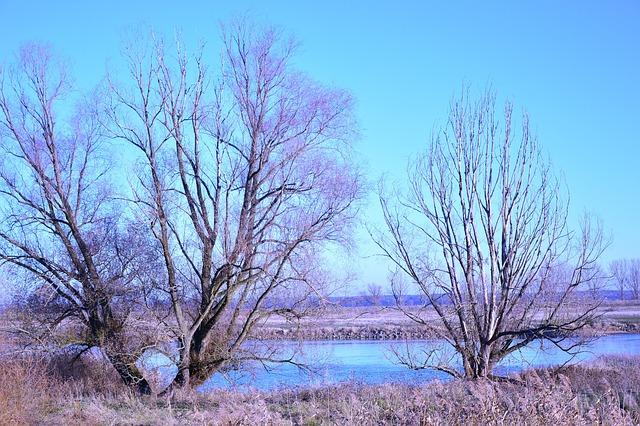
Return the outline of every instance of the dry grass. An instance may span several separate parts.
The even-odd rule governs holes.
[[[76,370],[64,380],[57,365],[25,360],[17,360],[0,365],[0,424],[47,424],[200,425],[205,424],[228,425],[338,425],[500,424],[520,425],[567,424],[596,424],[613,425],[640,424],[640,358],[612,357],[582,366],[572,366],[559,373],[549,370],[529,371],[515,378],[519,382],[459,381],[444,383],[436,382],[422,387],[394,384],[371,386],[352,383],[311,389],[243,393],[231,391],[217,391],[207,395],[186,391],[175,392],[171,397],[140,397],[115,384],[102,383],[96,390]],[[108,382],[110,375],[100,376],[103,382]]]
[[[23,425],[32,424],[47,417],[60,403],[57,393],[62,385],[47,372],[45,363],[40,361],[27,358],[18,358],[12,360],[0,359],[0,425]]]
[[[640,389],[640,367],[637,359],[621,364],[632,364],[633,373],[630,377],[626,372],[608,377],[616,370],[607,363],[592,367],[574,367],[566,375],[545,371],[530,372],[520,377],[521,383],[498,383],[487,381],[459,381],[448,383],[434,383],[421,388],[399,385],[366,386],[344,385],[338,387],[280,394],[271,398],[272,406],[280,408],[282,416],[293,424],[315,424],[376,425],[380,424],[415,425],[429,424],[438,425],[458,424],[473,425],[495,424],[500,425],[596,424],[619,425],[640,423],[639,394],[632,389]]]

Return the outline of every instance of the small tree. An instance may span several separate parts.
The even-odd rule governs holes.
[[[404,310],[411,319],[430,328],[458,353],[462,362],[462,372],[447,362],[437,362],[435,351],[419,364],[410,361],[412,367],[436,368],[453,375],[473,378],[490,376],[497,362],[535,340],[548,340],[565,350],[573,347],[563,339],[592,320],[597,303],[577,305],[575,294],[596,276],[596,261],[602,250],[602,233],[584,220],[580,235],[567,230],[567,205],[562,199],[559,185],[542,155],[536,139],[531,133],[528,118],[525,114],[518,130],[513,122],[511,104],[506,104],[501,122],[495,115],[495,95],[487,93],[476,102],[471,102],[466,94],[452,102],[447,125],[435,133],[426,152],[420,155],[409,169],[409,189],[407,194],[390,193],[381,188],[380,199],[386,223],[386,232],[375,238],[382,251],[426,297],[425,309],[436,315],[437,321],[433,323],[419,311]]]
[[[630,264],[629,279],[629,288],[631,291],[633,298],[636,300],[640,299],[640,259],[634,259],[630,261],[631,265]]]
[[[326,88],[291,68],[293,45],[273,30],[257,31],[241,22],[224,34],[222,77],[214,81],[200,53],[190,57],[180,46],[174,56],[167,55],[161,42],[144,52],[127,50],[131,85],[110,81],[111,103],[109,128],[113,137],[126,141],[141,153],[138,180],[134,185],[134,202],[148,218],[165,268],[156,287],[167,294],[175,322],[167,325],[180,342],[177,385],[197,385],[218,370],[247,359],[291,361],[290,356],[279,360],[272,351],[253,351],[245,344],[258,324],[277,314],[294,322],[310,307],[309,300],[319,296],[319,255],[327,244],[344,242],[359,189],[359,179],[349,161],[349,142],[353,129],[350,97],[344,91]]]
[[[616,260],[611,262],[610,266],[609,266],[612,277],[613,275],[614,282],[618,291],[620,300],[624,300],[627,287],[628,274],[627,271],[627,262],[624,260]]]
[[[587,283],[587,287],[592,299],[594,300],[598,300],[602,298],[602,291],[606,290],[609,285],[611,281],[611,276],[607,274],[603,268],[598,264],[593,268],[594,273],[594,277]]]
[[[610,270],[617,288],[618,288],[621,300],[624,300],[625,291],[630,291],[632,299],[640,299],[640,259],[621,259],[611,262],[610,266]]]
[[[90,109],[82,107],[65,119],[61,102],[71,93],[65,67],[53,56],[48,48],[30,44],[20,50],[18,65],[2,70],[0,79],[0,259],[31,284],[22,302],[22,324],[15,330],[47,350],[60,328],[65,335],[72,335],[77,348],[84,349],[99,345],[125,382],[146,391],[147,385],[134,366],[135,356],[127,342],[125,325],[136,300],[135,281],[143,264],[139,262],[137,230],[118,215],[110,199],[109,164],[100,138],[98,117]],[[25,327],[26,322],[35,322],[35,327]]]
[[[373,283],[369,283],[367,287],[367,297],[370,303],[374,306],[380,306],[382,302],[383,292],[382,286],[378,284]]]

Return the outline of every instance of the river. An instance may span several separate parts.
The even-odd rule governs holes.
[[[242,389],[253,388],[268,390],[284,387],[289,388],[295,386],[311,386],[349,381],[371,384],[390,382],[400,382],[416,384],[430,381],[435,379],[448,380],[448,376],[442,373],[429,370],[412,370],[399,364],[390,348],[394,347],[415,353],[426,347],[433,347],[437,342],[413,341],[408,342],[372,341],[323,341],[303,342],[302,351],[296,359],[316,366],[316,371],[309,373],[289,364],[277,365],[268,365],[271,371],[266,371],[262,366],[256,365],[248,371],[216,374],[201,386],[201,390],[206,391],[221,387]],[[526,368],[549,366],[588,361],[604,355],[640,355],[640,334],[616,334],[602,337],[580,349],[579,353],[573,356],[569,355],[553,345],[546,344],[543,348],[539,343],[533,344],[503,360],[495,370],[500,374],[519,371]],[[287,346],[294,343],[281,342]]]

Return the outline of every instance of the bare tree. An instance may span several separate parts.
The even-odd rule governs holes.
[[[382,298],[383,296],[382,291],[382,287],[378,284],[373,283],[369,283],[367,287],[366,297],[370,304],[374,306],[380,306],[382,302]]]
[[[627,262],[624,260],[615,260],[617,261],[612,261],[609,267],[612,275],[614,279],[614,282],[618,290],[620,300],[624,300],[625,296],[625,292],[627,288],[627,281],[628,277],[627,270]]]
[[[631,291],[633,298],[637,300],[640,299],[640,259],[633,259],[629,262],[631,263],[630,267],[629,276],[629,288]]]
[[[476,102],[471,102],[465,93],[452,102],[447,125],[434,134],[426,153],[419,156],[409,171],[409,192],[405,195],[380,190],[380,198],[387,229],[375,239],[385,254],[425,297],[427,302],[421,310],[403,310],[411,319],[429,328],[458,353],[462,361],[462,371],[449,363],[437,361],[437,352],[432,352],[419,365],[411,360],[412,367],[436,368],[452,375],[474,378],[491,376],[497,361],[537,340],[547,340],[567,351],[573,346],[566,338],[592,320],[597,302],[584,305],[577,304],[576,293],[597,275],[596,261],[602,251],[603,237],[599,227],[594,227],[586,220],[582,223],[580,235],[567,230],[567,205],[562,199],[559,185],[541,154],[536,138],[531,134],[528,117],[524,115],[517,130],[512,118],[512,105],[506,104],[502,121],[495,116],[495,94],[487,93]],[[436,316],[436,323],[429,320],[428,313]]]
[[[224,33],[222,77],[214,80],[200,52],[190,57],[179,44],[173,56],[167,55],[161,41],[146,51],[126,50],[132,85],[110,81],[111,101],[109,128],[113,136],[129,143],[142,154],[133,200],[150,221],[165,266],[158,288],[169,296],[172,320],[163,320],[179,342],[179,371],[175,384],[195,386],[216,371],[246,359],[292,361],[291,357],[278,358],[272,350],[246,344],[255,327],[276,314],[294,322],[313,304],[308,301],[321,297],[318,287],[323,276],[318,257],[327,243],[345,243],[354,204],[359,195],[359,179],[349,159],[349,140],[353,131],[350,97],[343,91],[323,87],[290,68],[294,45],[274,30],[258,31],[241,22]]]
[[[587,283],[587,287],[589,292],[592,299],[597,300],[602,299],[602,291],[607,289],[611,281],[611,276],[607,274],[603,268],[599,264],[594,267],[594,271],[593,278]]]
[[[640,299],[640,259],[621,259],[611,262],[610,266],[610,270],[620,294],[620,299],[624,300],[625,292],[629,291],[633,299]]]
[[[21,49],[18,63],[14,68],[3,69],[0,75],[0,137],[2,154],[0,169],[0,258],[5,266],[10,265],[17,276],[23,276],[31,283],[30,290],[36,290],[22,307],[24,321],[37,321],[37,327],[21,327],[17,330],[42,347],[52,345],[50,338],[62,329],[66,336],[73,336],[78,349],[100,346],[125,383],[147,390],[147,384],[134,367],[135,358],[125,336],[125,324],[135,302],[135,281],[140,265],[136,260],[137,230],[119,216],[110,199],[109,165],[101,142],[98,119],[92,111],[81,107],[65,120],[63,100],[72,93],[65,67],[53,56],[48,48],[36,45],[28,45]]]

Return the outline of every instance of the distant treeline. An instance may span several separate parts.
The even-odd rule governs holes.
[[[328,298],[328,302],[344,307],[367,307],[374,306],[389,307],[396,306],[398,301],[393,295],[382,295],[375,298],[368,295],[357,295],[353,296],[333,296]],[[632,291],[625,291],[621,300],[619,290],[598,290],[596,295],[591,291],[578,291],[577,295],[587,298],[594,298],[601,299],[606,301],[629,300],[634,300]],[[427,305],[424,295],[407,295],[400,298],[402,305],[411,306]],[[446,303],[446,297],[442,295],[441,301]]]

